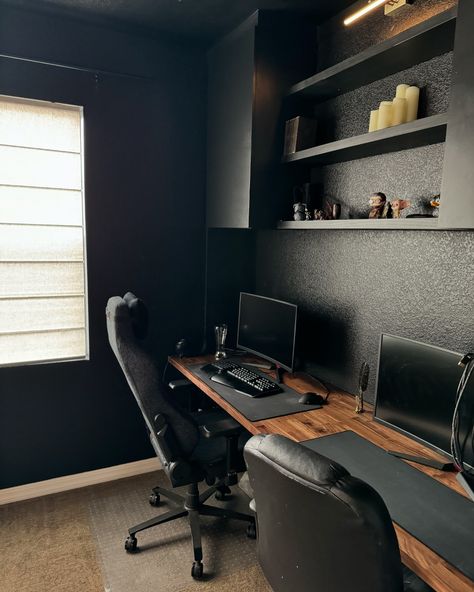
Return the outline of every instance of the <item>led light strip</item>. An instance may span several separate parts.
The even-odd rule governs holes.
[[[368,5],[354,13],[354,14],[344,20],[344,25],[348,26],[365,15],[373,10],[386,4],[392,0],[372,0]]]

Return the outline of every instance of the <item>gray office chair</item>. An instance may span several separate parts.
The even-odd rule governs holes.
[[[402,568],[397,538],[386,506],[379,494],[366,483],[352,476],[340,465],[282,436],[253,436],[246,444],[244,452],[257,515],[257,545],[259,562],[267,579],[275,592],[404,592],[427,592],[433,590],[414,574]]]
[[[254,516],[204,504],[214,493],[218,499],[225,499],[225,494],[230,493],[229,486],[237,483],[237,471],[244,468],[243,458],[238,450],[242,427],[225,413],[189,414],[175,404],[168,389],[163,385],[155,360],[144,344],[148,323],[147,309],[143,302],[129,292],[122,298],[117,296],[109,299],[106,310],[107,328],[110,344],[124,373],[145,421],[152,445],[173,487],[188,485],[186,496],[159,487],[153,488],[150,503],[157,506],[162,495],[175,504],[176,508],[130,528],[125,548],[129,553],[138,549],[136,534],[141,531],[185,516],[189,518],[194,552],[194,561],[191,574],[195,578],[201,578],[203,574],[202,554],[199,515],[231,518],[248,522],[247,536],[255,538],[255,521]],[[204,480],[211,487],[200,494],[197,485]]]

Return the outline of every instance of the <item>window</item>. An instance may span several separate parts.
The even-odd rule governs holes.
[[[83,160],[82,107],[0,96],[0,366],[88,358],[88,352],[83,183]]]

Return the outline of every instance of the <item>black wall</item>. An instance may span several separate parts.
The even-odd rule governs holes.
[[[318,376],[350,391],[355,392],[360,364],[366,360],[372,368],[368,397],[373,398],[380,332],[385,332],[412,338],[458,351],[472,350],[474,345],[474,232],[370,231],[309,231],[259,231],[256,238],[256,289],[258,293],[293,301],[301,307],[300,349],[308,370]],[[338,198],[360,215],[363,209],[368,213],[367,199],[373,191],[385,191],[389,196],[426,198],[439,191],[444,144],[431,147],[340,164],[312,173],[324,181],[326,194]],[[407,16],[388,18],[375,14],[356,27],[342,31],[340,15],[320,29],[320,63],[326,66],[357,52],[415,23],[420,16],[424,18],[453,5],[454,1],[420,0],[411,8],[413,17]],[[327,108],[342,122],[336,130],[337,138],[361,132],[368,120],[368,109],[373,109],[379,101],[392,96],[379,96],[394,90],[402,75],[395,76],[335,100]],[[444,111],[448,105],[451,56],[447,54],[404,73],[410,83],[426,84],[423,109],[428,114]],[[375,104],[368,104],[363,121],[358,105],[372,98]]]
[[[373,398],[380,332],[384,332],[411,338],[461,352],[472,351],[474,344],[474,232],[360,231],[302,231],[261,231],[257,238],[257,292],[297,303],[300,308],[300,349],[308,371],[351,392],[355,392],[360,364],[368,360],[372,370],[368,398]]]
[[[94,74],[0,58],[0,93],[85,105],[86,203],[90,341],[90,361],[0,368],[0,487],[7,487],[132,461],[153,456],[138,409],[107,343],[104,310],[108,297],[132,289],[150,305],[152,339],[159,363],[163,362],[178,336],[201,332],[203,315],[204,249],[205,123],[206,74],[204,54],[167,42],[0,7],[0,52],[153,78],[149,79]]]

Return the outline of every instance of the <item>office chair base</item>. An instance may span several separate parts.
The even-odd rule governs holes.
[[[196,483],[189,485],[186,495],[182,496],[174,492],[158,487],[153,489],[149,500],[152,505],[158,504],[162,495],[178,505],[169,511],[132,527],[128,531],[129,535],[125,542],[125,550],[130,553],[138,552],[137,533],[152,527],[187,516],[189,521],[194,554],[194,560],[191,572],[192,577],[196,579],[202,578],[203,574],[201,535],[199,516],[211,516],[238,520],[248,522],[247,533],[248,538],[256,538],[255,516],[248,514],[241,513],[229,509],[211,506],[204,503],[214,494],[220,494],[225,496],[230,490],[223,479],[200,494]]]
[[[156,507],[160,505],[161,501],[161,497],[159,493],[152,492],[149,497],[149,504],[154,507]]]
[[[221,487],[215,492],[215,496],[214,496],[217,501],[227,501],[229,494],[230,496],[232,492],[230,488],[226,485],[225,485]]]
[[[127,552],[130,553],[134,553],[138,551],[137,540],[135,536],[129,536],[125,541],[124,547]]]
[[[202,579],[203,575],[203,566],[202,562],[200,562],[194,561],[192,567],[191,572],[191,576],[195,579]]]

